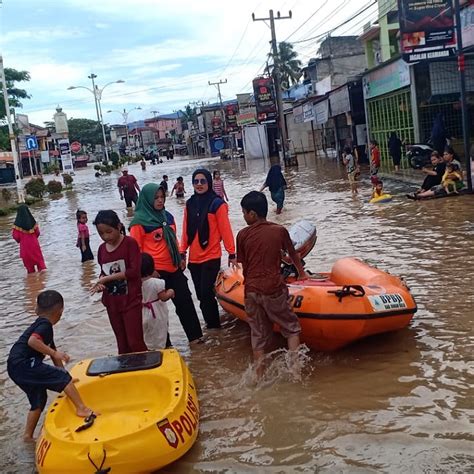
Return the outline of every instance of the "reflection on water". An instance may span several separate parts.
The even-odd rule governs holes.
[[[470,196],[421,202],[408,201],[402,196],[408,187],[388,181],[384,185],[396,198],[385,205],[368,205],[370,193],[368,181],[362,183],[360,196],[352,197],[342,169],[332,160],[316,160],[308,155],[300,159],[300,167],[284,171],[289,186],[284,212],[277,216],[272,202],[269,218],[286,226],[304,217],[317,223],[318,243],[306,260],[311,271],[327,271],[337,259],[353,255],[406,278],[420,309],[409,329],[361,341],[335,354],[306,354],[312,360],[304,366],[302,383],[293,383],[281,373],[278,356],[268,382],[254,388],[245,383],[251,361],[249,330],[245,323],[224,314],[222,331],[208,332],[207,342],[190,350],[174,312],[170,306],[170,329],[172,341],[188,362],[198,387],[202,416],[199,440],[187,455],[164,472],[325,472],[464,472],[473,471],[472,443],[473,439],[469,416],[472,405],[472,317],[474,277],[472,244],[474,235],[474,200]],[[91,247],[95,253],[101,241],[91,223],[98,209],[115,209],[126,226],[131,221],[116,188],[118,173],[97,178],[92,169],[76,172],[74,188],[61,198],[37,205],[32,210],[42,230],[40,241],[48,267],[44,274],[26,276],[10,233],[13,216],[0,218],[1,290],[2,297],[0,353],[4,362],[10,346],[32,319],[36,294],[46,287],[63,293],[66,303],[63,319],[56,328],[56,344],[72,356],[71,365],[83,358],[116,353],[115,340],[99,297],[89,295],[89,287],[98,274],[95,262],[80,263],[80,253],[76,246],[75,212],[80,207],[88,212],[91,231]],[[202,165],[221,171],[230,200],[230,216],[235,231],[244,226],[239,205],[240,197],[263,184],[269,164],[258,161],[224,161],[212,159],[167,162],[141,171],[137,164],[130,167],[141,185],[161,181],[162,174],[168,174],[172,184],[178,175],[184,176],[189,197],[192,171]],[[25,397],[8,379],[4,363],[0,367],[0,472],[33,472],[33,453],[19,442],[28,405]],[[184,201],[169,197],[167,207],[181,224]]]

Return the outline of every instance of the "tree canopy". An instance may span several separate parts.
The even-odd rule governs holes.
[[[298,54],[293,49],[293,44],[285,42],[280,42],[278,45],[278,58],[280,69],[281,88],[286,91],[292,85],[296,84],[299,80],[302,74],[301,68],[303,63],[298,58]],[[271,53],[270,57],[274,57]]]
[[[26,90],[16,87],[15,83],[29,81],[31,77],[27,71],[19,71],[9,68],[5,68],[5,77],[9,99],[10,108],[22,107],[21,99],[27,99],[31,97]],[[7,150],[11,149],[7,126],[0,126],[0,149]],[[5,123],[6,112],[3,94],[3,84],[0,82],[0,122]]]
[[[9,68],[5,68],[5,77],[9,99],[10,107],[15,108],[22,108],[22,99],[27,99],[31,97],[26,90],[16,87],[16,82],[25,82],[30,80],[30,74],[26,71],[19,71]],[[0,119],[4,119],[6,115],[4,97],[3,99],[3,84],[0,84],[0,91],[2,91],[0,95]]]
[[[103,144],[103,140],[101,127],[98,121],[88,119],[76,118],[68,119],[69,137],[71,142],[75,141],[79,141],[84,145],[88,144],[92,145]]]

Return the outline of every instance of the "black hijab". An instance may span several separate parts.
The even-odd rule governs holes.
[[[188,245],[191,245],[195,237],[196,233],[198,233],[198,237],[201,248],[204,249],[208,246],[209,240],[209,231],[208,214],[211,205],[216,198],[220,199],[213,190],[211,173],[205,169],[198,169],[193,172],[192,178],[193,182],[196,175],[201,174],[206,177],[208,184],[208,191],[203,194],[199,194],[195,192],[193,196],[186,202],[187,214],[187,233]]]
[[[275,192],[287,185],[286,181],[283,176],[280,165],[273,165],[268,172],[268,174],[265,183],[269,188],[270,192]]]

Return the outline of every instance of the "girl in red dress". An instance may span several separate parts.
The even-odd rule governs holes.
[[[39,227],[26,204],[21,204],[18,208],[12,231],[12,236],[14,240],[20,244],[20,256],[28,273],[33,273],[37,270],[42,271],[46,269],[46,267],[38,239],[40,235]]]
[[[106,308],[112,328],[116,337],[119,354],[147,351],[147,347],[144,341],[142,323],[141,265],[141,254],[137,243],[133,238],[123,235],[122,230],[123,226],[115,212],[111,210],[99,211],[96,217],[94,223],[100,236],[104,242],[99,248],[97,257],[101,270],[100,278],[91,289],[91,293],[102,292],[102,302]]]

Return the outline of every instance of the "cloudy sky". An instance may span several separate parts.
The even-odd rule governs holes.
[[[70,118],[96,118],[92,92],[83,89],[67,90],[70,85],[91,87],[88,75],[93,72],[99,87],[120,79],[126,83],[108,85],[103,93],[102,106],[105,122],[120,123],[122,119],[118,113],[105,114],[108,109],[119,110],[142,107],[130,113],[129,121],[151,117],[153,109],[165,114],[182,108],[191,101],[217,101],[217,89],[207,83],[227,79],[222,88],[223,99],[235,98],[236,93],[251,91],[251,79],[262,71],[269,48],[270,30],[265,22],[253,22],[251,16],[267,17],[270,7],[286,16],[291,9],[294,17],[276,22],[278,39],[292,41],[304,64],[317,53],[318,43],[324,34],[374,2],[370,0],[245,0],[234,1],[210,0],[0,0],[1,30],[1,50],[6,67],[29,71],[32,80],[22,85],[33,97],[25,102],[22,112],[28,114],[31,122],[41,125],[52,118],[56,105],[61,105]],[[360,34],[364,24],[376,17],[376,6],[372,5],[369,9],[335,31],[334,35]]]

